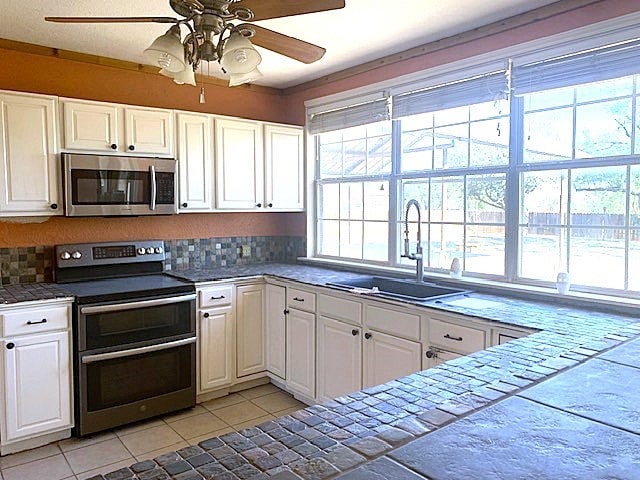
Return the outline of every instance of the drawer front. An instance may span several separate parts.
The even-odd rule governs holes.
[[[8,312],[2,314],[3,333],[5,337],[51,331],[65,329],[69,329],[70,310],[70,306],[65,305],[61,306],[42,308],[33,308]]]
[[[368,328],[387,333],[408,339],[419,341],[420,337],[420,316],[415,314],[407,313],[371,305],[365,305],[365,321]]]
[[[230,285],[226,286],[221,286],[206,288],[199,291],[199,299],[200,307],[202,308],[231,305],[233,300],[233,286]]]
[[[362,323],[362,304],[358,302],[322,294],[318,296],[318,312],[331,318],[359,325]]]
[[[316,295],[313,293],[293,288],[287,288],[287,306],[290,308],[294,308],[300,310],[311,312],[315,312],[316,306]]]
[[[429,343],[433,345],[445,347],[448,350],[453,350],[462,353],[472,353],[484,349],[486,345],[486,332],[484,331],[465,326],[450,323],[434,319],[430,319],[428,333]]]

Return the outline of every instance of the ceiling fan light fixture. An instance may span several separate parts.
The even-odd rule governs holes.
[[[180,29],[178,25],[173,25],[166,33],[158,37],[154,41],[143,53],[144,59],[152,64],[160,67],[167,72],[180,72],[185,69],[184,48],[180,36]]]
[[[246,73],[234,74],[235,73],[230,74],[229,85],[231,87],[240,85],[254,81],[262,77],[264,75],[256,68],[250,72]]]
[[[262,57],[249,40],[249,39],[234,29],[224,45],[222,56],[220,63],[223,69],[230,74],[247,74],[254,71],[262,61]]]
[[[175,83],[181,85],[186,84],[196,86],[195,74],[191,66],[187,65],[184,70],[175,74],[173,78]]]

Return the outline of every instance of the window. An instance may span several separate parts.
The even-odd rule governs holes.
[[[579,289],[640,296],[640,244],[640,68],[635,59],[640,56],[640,42],[634,41],[514,67],[511,97],[505,99],[507,72],[496,71],[459,81],[391,96],[392,116],[378,122],[382,100],[358,105],[356,113],[346,114],[348,108],[327,114],[329,128],[316,129],[317,173],[316,255],[415,269],[415,262],[403,257],[406,224],[411,252],[415,252],[417,235],[420,229],[426,271],[447,272],[454,258],[461,260],[465,274],[512,282],[553,286],[558,272],[569,271],[573,285]],[[405,210],[408,200],[416,199],[421,207],[421,225],[415,209]]]

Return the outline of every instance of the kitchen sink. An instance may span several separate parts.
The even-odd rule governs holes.
[[[349,289],[355,289],[364,294],[418,301],[424,301],[467,293],[471,291],[441,286],[431,283],[418,283],[414,281],[383,277],[373,276],[355,280],[351,280],[342,282],[328,283],[327,285]]]

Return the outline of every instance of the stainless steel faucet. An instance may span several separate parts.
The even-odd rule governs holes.
[[[419,284],[423,282],[423,271],[424,267],[423,252],[421,244],[421,210],[419,202],[414,199],[410,199],[407,203],[405,209],[404,253],[400,257],[408,258],[412,260],[416,260],[416,280]],[[410,207],[415,205],[418,215],[418,225],[417,238],[416,253],[409,253],[410,248],[409,243],[409,219],[408,221]]]

